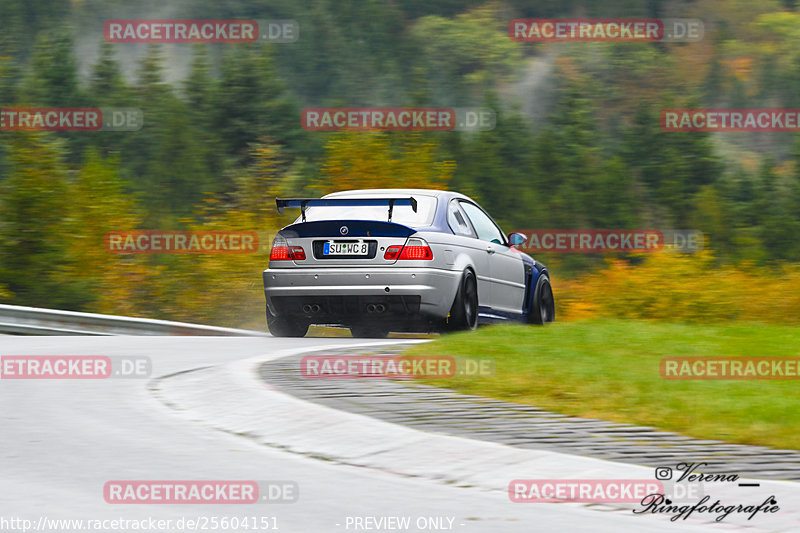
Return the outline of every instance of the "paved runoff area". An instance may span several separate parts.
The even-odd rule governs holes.
[[[549,412],[535,407],[458,393],[451,390],[422,384],[419,380],[359,379],[306,379],[300,372],[301,355],[263,362],[259,373],[266,382],[291,395],[340,410],[356,413],[422,430],[494,442],[519,448],[545,450],[653,467],[674,466],[680,463],[707,464],[702,470],[709,472],[734,472],[740,475],[765,479],[800,481],[800,452],[696,439],[647,427],[574,417]],[[325,354],[356,355],[359,351],[338,349]],[[380,355],[392,356],[401,353],[397,350],[381,350]]]
[[[800,484],[786,480],[798,477],[795,453],[696,440],[644,428],[566,417],[529,407],[458,394],[418,384],[377,379],[310,379],[302,377],[299,367],[303,355],[393,354],[398,341],[373,342],[344,349],[339,345],[283,351],[165,376],[150,381],[149,392],[178,416],[274,449],[336,464],[503,496],[521,510],[546,508],[528,506],[535,502],[558,501],[561,510],[587,508],[636,518],[641,531],[662,525],[674,527],[679,519],[681,531],[706,526],[715,530],[745,529],[755,532],[800,530]],[[540,491],[610,484],[620,486],[663,479],[663,505],[646,506],[639,499],[615,500],[540,495]],[[741,509],[719,521],[719,505]],[[683,512],[704,504],[706,511],[691,511],[691,516],[676,516],[679,504]],[[773,509],[747,515],[756,505]],[[672,480],[658,476],[671,467]],[[688,470],[695,470],[688,479],[677,479]],[[687,466],[694,461],[706,461],[710,464]],[[725,475],[704,478],[712,472]]]

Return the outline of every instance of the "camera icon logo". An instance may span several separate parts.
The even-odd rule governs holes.
[[[655,480],[668,480],[672,479],[673,473],[672,469],[668,467],[657,467],[655,470]]]

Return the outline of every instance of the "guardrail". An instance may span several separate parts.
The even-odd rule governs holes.
[[[0,304],[0,332],[13,334],[40,335],[149,335],[219,336],[268,336],[265,332],[219,327],[160,320],[67,311]]]

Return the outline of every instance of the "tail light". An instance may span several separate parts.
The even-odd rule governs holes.
[[[305,260],[306,256],[304,250],[301,246],[290,246],[290,255],[293,260]]]
[[[279,235],[274,239],[270,254],[270,261],[301,260],[305,260],[306,256],[304,250],[301,246],[289,246],[286,240],[283,236]]]
[[[384,259],[391,260],[397,260],[403,248],[403,245],[395,245],[388,247],[384,255]]]
[[[418,238],[409,238],[405,246],[392,246],[388,247],[384,255],[384,259],[391,260],[433,260],[433,255],[432,250],[425,240]]]

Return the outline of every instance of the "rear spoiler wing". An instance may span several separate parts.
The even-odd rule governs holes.
[[[405,198],[324,198],[320,199],[302,198],[298,198],[284,199],[276,198],[276,203],[279,214],[283,214],[284,208],[288,207],[295,208],[299,207],[301,211],[303,223],[306,221],[306,207],[325,206],[388,206],[388,221],[391,221],[393,209],[395,205],[411,206],[413,211],[417,212],[417,201],[412,197]]]

